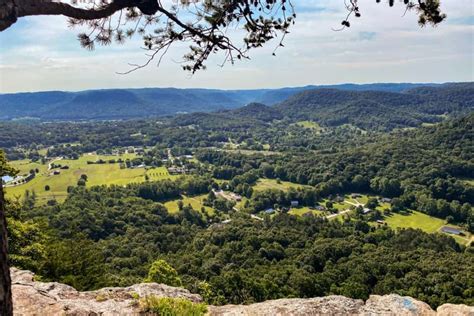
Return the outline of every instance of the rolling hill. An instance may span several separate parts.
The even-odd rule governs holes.
[[[86,120],[97,119],[104,120],[138,118],[157,116],[173,115],[179,113],[204,112],[238,108],[252,102],[257,102],[272,105],[279,103],[296,94],[311,90],[331,88],[344,91],[378,91],[401,92],[422,87],[437,87],[432,84],[385,84],[381,83],[360,85],[348,84],[328,86],[311,86],[275,89],[235,90],[161,88],[92,90],[77,92],[65,92],[59,91],[24,93],[6,94],[0,94],[0,120],[8,120],[29,117],[44,120]]]
[[[196,113],[177,116],[174,120],[175,124],[184,126],[189,125],[197,125],[210,127],[218,129],[223,128],[238,127],[243,128],[286,118],[287,122],[310,121],[316,122],[323,126],[339,126],[347,124],[366,130],[388,131],[397,128],[403,128],[418,127],[425,123],[431,124],[443,121],[446,117],[456,116],[470,112],[474,107],[471,96],[474,92],[474,83],[466,84],[449,84],[431,88],[424,87],[412,89],[403,92],[373,91],[356,91],[321,88],[303,91],[296,94],[274,106],[268,106],[261,103],[251,103],[246,106],[230,110],[225,110],[212,113]]]

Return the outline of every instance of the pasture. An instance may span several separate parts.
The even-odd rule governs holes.
[[[10,198],[21,197],[26,190],[35,191],[39,203],[43,203],[51,199],[62,201],[66,198],[68,186],[76,186],[78,181],[82,174],[87,175],[87,187],[98,185],[125,185],[131,183],[145,182],[145,174],[151,181],[176,177],[170,175],[165,167],[153,168],[148,169],[142,168],[131,169],[127,168],[120,169],[120,163],[88,164],[87,161],[96,161],[100,159],[107,161],[110,159],[130,159],[135,157],[135,154],[113,155],[105,155],[86,154],[75,160],[64,159],[55,161],[54,163],[69,167],[69,169],[54,169],[48,170],[48,164],[34,163],[26,160],[12,161],[11,164],[20,171],[19,175],[27,174],[30,169],[38,169],[39,171],[34,179],[24,184],[6,188],[6,195]],[[53,170],[59,171],[61,174],[53,174]],[[48,191],[44,188],[47,186],[50,188]]]
[[[407,228],[420,229],[428,233],[440,232],[441,227],[447,224],[445,220],[430,216],[426,214],[416,211],[410,211],[412,212],[394,213],[384,218],[384,219],[388,226],[393,229],[400,228]],[[444,234],[452,237],[460,243],[465,244],[469,243],[471,239],[471,235],[464,230],[463,231],[468,235],[464,236],[457,236],[449,234],[443,233]],[[449,224],[449,226],[459,228],[457,226]]]
[[[188,197],[183,195],[181,199],[174,200],[164,203],[164,205],[167,209],[170,214],[179,212],[178,201],[182,201],[184,206],[191,205],[192,208],[196,211],[200,212],[202,207],[204,207],[207,213],[210,215],[214,214],[214,210],[210,207],[206,206],[203,205],[203,199],[207,197],[207,193],[202,195]]]
[[[303,185],[285,181],[279,181],[272,179],[265,179],[263,178],[258,180],[256,184],[253,186],[253,190],[256,191],[261,191],[269,189],[275,189],[285,191],[289,190],[291,188],[296,188],[294,189],[300,188],[305,186]]]
[[[299,121],[294,124],[304,128],[313,130],[319,133],[320,132],[323,130],[319,124],[313,121],[309,121],[308,120],[304,121]]]
[[[307,213],[311,213],[315,216],[323,216],[327,215],[325,212],[316,210],[308,207],[300,207],[298,208],[291,208],[289,212],[287,213],[289,214],[297,216],[302,216]]]
[[[446,221],[438,218],[432,217],[423,213],[415,211],[407,212],[393,213],[389,216],[385,216],[384,221],[392,228],[409,228],[420,229],[426,232],[431,233],[438,231],[446,222]]]

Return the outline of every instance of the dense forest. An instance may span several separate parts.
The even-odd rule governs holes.
[[[159,201],[164,201],[183,189],[183,184],[176,186],[169,182],[155,183],[157,194],[151,197],[144,194],[150,185],[122,187],[95,187],[88,190],[79,187],[72,191],[64,204],[29,208],[19,205],[10,205],[10,217],[12,264],[38,272],[43,278],[71,284],[79,289],[91,289],[106,286],[127,285],[142,281],[146,276],[151,263],[158,259],[163,259],[176,269],[183,286],[204,295],[210,303],[247,303],[283,297],[307,297],[336,294],[359,298],[367,298],[369,294],[399,293],[419,298],[434,306],[446,302],[472,304],[472,262],[474,254],[470,248],[466,249],[447,236],[426,234],[418,230],[404,230],[395,232],[388,228],[375,228],[362,221],[329,221],[317,218],[301,218],[284,214],[263,221],[253,220],[244,213],[233,214],[232,223],[209,226],[215,216],[209,216],[185,206],[176,214],[169,214]]]
[[[46,120],[102,120],[143,118],[154,116],[172,115],[184,112],[209,112],[217,110],[237,108],[251,102],[260,102],[270,105],[276,104],[299,92],[320,88],[335,88],[340,90],[359,91],[378,91],[401,92],[420,87],[441,86],[436,84],[418,84],[403,83],[399,84],[348,84],[325,86],[311,86],[275,89],[233,90],[160,88],[89,90],[78,92],[49,91],[45,92],[0,94],[0,120],[31,118]]]
[[[93,122],[58,122],[16,121],[1,122],[0,147],[4,148],[10,160],[25,159],[45,164],[56,156],[74,160],[90,152],[104,154],[140,150],[136,163],[151,168],[171,163],[167,159],[188,155],[194,160],[182,162],[190,172],[167,180],[151,180],[123,185],[88,186],[85,181],[69,187],[64,202],[51,199],[43,203],[38,200],[35,192],[27,192],[20,198],[7,201],[12,265],[36,272],[41,279],[68,283],[81,290],[128,285],[146,280],[153,280],[186,287],[214,304],[255,302],[284,297],[310,297],[336,294],[365,299],[371,294],[399,293],[420,299],[435,307],[445,302],[473,304],[473,248],[441,233],[428,234],[419,229],[393,229],[379,222],[385,215],[416,211],[444,221],[474,234],[474,164],[472,84],[456,84],[439,87],[419,87],[403,91],[339,91],[328,89],[304,91],[275,106],[253,103],[241,108],[210,113],[195,113],[152,119]],[[387,208],[365,215],[361,206],[333,221],[326,216],[296,216],[287,212],[294,200],[304,207],[313,208],[324,203],[330,212],[338,213],[331,205],[336,198],[356,192],[389,199]],[[286,190],[277,188],[255,189],[261,179],[293,184]],[[218,194],[221,189],[239,195],[243,198],[241,205]],[[181,202],[183,197],[204,197],[200,208]],[[156,279],[149,276],[161,265],[172,274]],[[179,199],[178,210],[171,211],[165,204]],[[280,210],[272,215],[263,212],[269,208]],[[372,197],[364,207],[376,202]]]

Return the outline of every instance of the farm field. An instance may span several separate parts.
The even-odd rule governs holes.
[[[322,130],[321,126],[317,123],[312,121],[305,120],[307,121],[300,121],[296,123],[295,124],[299,126],[304,128],[311,129],[317,132],[321,132]]]
[[[204,207],[207,213],[211,215],[214,214],[214,210],[210,207],[206,206],[203,205],[203,199],[207,197],[207,194],[206,194],[195,196],[190,197],[182,195],[182,199],[181,199],[169,201],[165,203],[164,204],[164,205],[167,209],[169,213],[175,213],[179,212],[178,201],[182,201],[184,206],[191,205],[194,210],[197,211],[201,211],[201,208]]]
[[[325,212],[312,209],[308,207],[301,207],[297,208],[291,208],[289,212],[288,213],[292,215],[299,216],[301,216],[309,212],[316,216],[325,216],[326,214]]]
[[[259,179],[253,188],[256,191],[260,191],[270,189],[276,189],[284,191],[288,190],[291,188],[300,188],[305,186],[303,185],[285,181],[280,181],[280,183],[277,182],[277,180],[271,179]]]
[[[238,153],[244,155],[248,155],[261,154],[265,156],[278,155],[282,155],[282,153],[280,152],[268,150],[264,149],[265,150],[257,150],[243,149],[238,148],[234,149],[222,149],[222,151],[233,153]]]
[[[142,168],[132,169],[121,169],[118,163],[111,164],[107,163],[103,164],[87,164],[87,161],[95,161],[101,159],[105,160],[122,158],[123,160],[135,157],[135,154],[113,155],[102,155],[89,154],[81,156],[78,160],[58,160],[54,162],[63,166],[69,166],[69,169],[55,169],[61,173],[57,175],[53,175],[52,170],[48,170],[48,164],[33,163],[26,160],[14,161],[11,164],[16,168],[20,170],[20,175],[28,173],[30,169],[34,169],[38,168],[39,172],[34,179],[24,184],[6,188],[6,195],[11,198],[21,197],[26,190],[35,191],[38,201],[42,203],[50,199],[55,199],[61,202],[67,197],[67,186],[76,186],[78,180],[82,174],[86,174],[88,178],[86,186],[103,185],[123,185],[136,182],[145,182],[145,173],[152,180],[157,180],[175,177],[170,175],[165,167],[149,169]],[[46,185],[50,187],[49,191],[44,190]]]
[[[337,209],[339,211],[343,211],[350,208],[350,207],[354,205],[345,202],[338,203],[340,202],[333,202],[333,208]],[[323,199],[319,204],[323,206],[325,206],[328,201],[330,200],[327,199]],[[345,199],[346,201],[346,198]]]
[[[414,211],[407,213],[392,213],[391,215],[384,218],[385,222],[392,228],[411,228],[420,229],[426,232],[431,233],[438,231],[447,221],[437,218],[433,217],[420,212]]]
[[[440,232],[441,227],[447,224],[445,220],[430,216],[423,213],[416,211],[408,213],[392,213],[391,215],[384,218],[385,222],[393,229],[398,228],[409,228],[420,229],[428,233]],[[467,236],[458,236],[449,234],[445,234],[452,237],[460,243],[465,244],[469,243],[473,236],[467,233]],[[447,226],[454,227],[458,227],[450,224]]]

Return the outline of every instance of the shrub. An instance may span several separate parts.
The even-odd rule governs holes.
[[[181,280],[178,275],[177,271],[164,260],[157,260],[153,262],[149,270],[148,276],[145,280],[145,282],[152,282],[161,283],[172,286],[182,286]]]
[[[198,316],[205,315],[207,308],[206,304],[202,303],[195,303],[189,300],[181,298],[171,298],[151,296],[148,296],[140,300],[140,307],[142,312],[147,313],[156,313],[157,315],[170,316],[183,316],[181,315]]]

